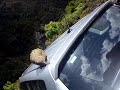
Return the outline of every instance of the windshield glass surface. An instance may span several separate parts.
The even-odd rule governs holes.
[[[71,48],[72,53],[66,55],[63,61],[68,61],[63,63],[65,63],[65,66],[61,69],[59,77],[62,82],[71,90],[120,90],[118,86],[117,88],[113,85],[116,83],[115,79],[120,67],[120,8],[116,6],[112,6],[99,18],[97,19],[84,35],[84,36],[77,41],[78,45],[77,44],[75,49],[73,49]]]

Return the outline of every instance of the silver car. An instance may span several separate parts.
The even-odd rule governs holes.
[[[92,12],[72,26],[55,41],[44,51],[47,55],[47,62],[50,63],[41,68],[41,66],[36,64],[31,64],[28,68],[22,75],[19,79],[20,85],[21,90],[120,90],[120,5],[119,7],[120,2],[118,1],[114,2],[110,0],[109,0],[97,8]]]

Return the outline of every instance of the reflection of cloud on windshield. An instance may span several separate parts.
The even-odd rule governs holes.
[[[81,74],[80,74],[82,77],[86,82],[90,82],[92,80],[102,81],[102,77],[101,79],[100,75],[95,74],[97,73],[96,70],[92,70],[92,67],[89,61],[85,56],[81,56],[82,63],[81,68]],[[90,79],[91,79],[91,80],[90,81]]]
[[[104,73],[106,71],[110,64],[110,60],[109,62],[106,57],[107,52],[106,52],[102,55],[101,59],[102,69],[101,67],[102,71],[101,69],[102,73]]]
[[[90,72],[91,65],[90,64],[88,60],[85,56],[81,56],[81,58],[80,58],[82,61],[81,70],[81,74],[79,75],[85,76],[89,74]]]
[[[91,63],[93,62],[90,62],[88,58],[84,56],[81,56],[80,58],[82,62],[81,69],[81,74],[80,74],[85,81],[87,82],[91,82],[91,80],[102,81],[103,81],[103,74],[107,69],[109,66],[111,62],[108,60],[107,61],[106,55],[110,50],[111,52],[112,47],[113,49],[114,44],[108,40],[106,39],[105,39],[102,45],[104,46],[100,49],[103,50],[101,52],[102,56],[101,54],[101,60],[97,66],[96,68],[92,68],[94,67],[94,63],[98,63],[97,62]],[[99,71],[99,75],[98,73]]]
[[[120,29],[118,28],[111,28],[113,29],[109,30],[109,34],[111,39],[113,39],[119,35],[120,33]]]
[[[107,11],[107,20],[109,20],[111,24],[112,29],[110,30],[109,34],[111,39],[112,39],[119,35],[120,33],[120,13],[117,12],[120,12],[120,9],[116,9],[116,7],[113,8],[113,7]]]
[[[101,54],[102,53],[101,59],[102,69],[102,73],[104,73],[106,71],[110,64],[110,62],[111,61],[107,60],[106,55],[112,48],[114,45],[113,43],[106,39],[106,41],[105,39],[103,43],[102,46],[103,44],[102,50]]]
[[[107,52],[106,51],[108,52],[111,51],[111,50],[114,45],[114,44],[107,39],[105,39],[102,45],[103,45],[102,50],[103,52]]]
[[[81,69],[81,73],[80,74],[85,81],[89,83],[90,82],[92,82],[92,80],[101,81],[103,81],[103,75],[106,70],[107,70],[110,65],[111,61],[110,61],[106,58],[106,54],[111,51],[112,47],[113,48],[115,44],[115,42],[113,43],[111,42],[107,39],[105,39],[102,44],[101,53],[101,61],[100,59],[99,63],[95,69],[94,65],[99,62],[97,61],[93,62],[88,59],[87,57],[82,55],[80,58],[81,62],[82,62]]]

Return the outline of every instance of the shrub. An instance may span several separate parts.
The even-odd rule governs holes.
[[[7,82],[3,87],[4,90],[21,90],[19,88],[19,84],[17,80],[15,83],[10,83],[12,82],[8,81]]]
[[[94,0],[96,1],[90,0],[71,0],[68,4],[65,9],[65,13],[64,18],[63,16],[59,22],[57,22],[51,21],[51,22],[45,25],[46,35],[49,41],[51,41],[51,42],[55,40],[55,38],[53,39],[54,36],[59,35],[65,31],[68,27],[69,26],[71,26],[77,22],[77,21],[85,16],[87,16],[85,15],[91,12],[91,11],[102,3],[106,1],[107,0]]]
[[[45,29],[47,38],[51,38],[52,39],[54,35],[59,34],[61,28],[60,24],[61,26],[60,22],[56,22],[52,21],[50,23],[45,25]]]

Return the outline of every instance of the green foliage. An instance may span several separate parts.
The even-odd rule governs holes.
[[[7,81],[7,82],[3,87],[4,90],[14,90],[14,84],[10,83],[12,82]]]
[[[66,15],[63,17],[62,18],[59,22],[55,22],[51,21],[51,22],[45,25],[45,29],[47,38],[49,39],[53,39],[54,41],[55,37],[54,39],[52,38],[56,35],[59,35],[65,31],[68,27],[69,26],[71,26],[75,23],[80,19],[80,14],[82,10],[84,7],[84,6],[81,2],[83,1],[81,0],[72,0],[72,2],[71,0],[66,8]]]
[[[17,80],[15,83],[10,83],[12,82],[8,81],[7,82],[3,87],[4,90],[21,90],[19,88],[19,84]]]
[[[66,14],[65,18],[67,23],[68,23],[69,26],[71,26],[75,23],[80,19],[80,14],[84,8],[85,7],[83,3],[79,3],[75,8],[74,6],[74,12]],[[81,1],[82,0],[80,0],[80,1]]]
[[[46,35],[48,38],[52,38],[54,36],[52,35],[56,35],[59,34],[60,30],[60,26],[61,26],[60,22],[57,22],[51,21],[49,24],[45,25]]]
[[[67,15],[68,14],[72,13],[77,10],[74,10],[77,8],[80,3],[82,3],[82,0],[71,0],[66,7],[65,12],[66,10]]]
[[[67,13],[63,16],[65,17],[62,17],[60,21],[56,22],[55,21],[53,26],[53,21],[45,25],[45,26],[46,34],[48,40],[47,41],[52,38],[53,39],[49,41],[51,41],[55,40],[54,36],[59,35],[64,32],[67,28],[69,26],[71,26],[77,22],[77,21],[85,16],[93,10],[102,3],[106,1],[107,0],[94,0],[96,1],[92,0],[71,0],[68,4],[65,9],[65,13]],[[55,30],[54,25],[57,25],[57,23],[60,23],[56,29]],[[50,27],[46,28],[48,26]],[[60,31],[60,32],[58,31],[59,29]]]

